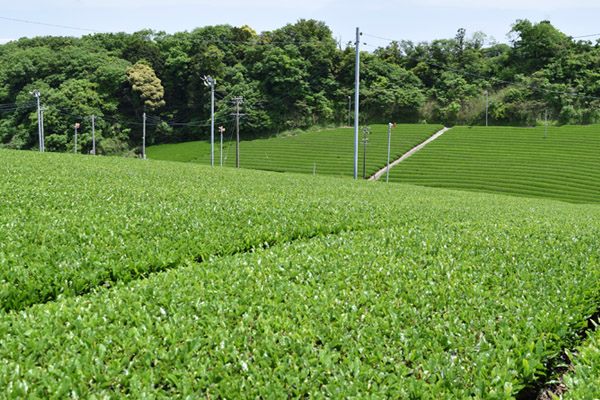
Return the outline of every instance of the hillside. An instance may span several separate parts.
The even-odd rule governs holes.
[[[244,168],[282,172],[290,172],[353,177],[354,128],[336,128],[279,137],[240,142],[240,167]],[[151,159],[175,161],[191,161],[210,165],[210,142],[189,142],[185,143],[152,146],[147,149],[147,157]],[[441,129],[442,125],[428,125],[402,124],[394,128],[390,152],[392,160],[399,157],[413,147],[421,143]],[[388,145],[388,125],[372,125],[368,140],[366,163],[366,177],[370,176],[386,165]],[[235,167],[235,142],[226,141],[223,151],[223,166]],[[363,176],[364,148],[363,141],[364,133],[359,130],[359,176]],[[215,142],[215,165],[220,165],[221,156],[219,138]]]
[[[544,127],[528,128],[498,127],[457,127],[450,130],[405,161],[394,167],[390,173],[390,181],[427,186],[502,193],[520,196],[542,197],[582,203],[600,203],[600,167],[597,161],[600,157],[600,125],[580,126],[549,127],[545,136]]]
[[[88,153],[95,136],[97,153],[114,155],[140,151],[145,114],[147,145],[206,140],[210,134],[211,90],[204,84],[209,75],[215,81],[215,115],[217,126],[230,123],[235,109],[233,99],[242,97],[240,134],[244,140],[315,126],[353,125],[350,109],[354,106],[356,49],[352,44],[342,45],[323,21],[301,19],[274,30],[258,33],[248,26],[215,25],[169,34],[148,29],[133,33],[99,33],[76,37],[51,36],[19,39],[0,46],[0,147],[14,149],[38,149],[37,98],[44,110],[44,146],[47,151],[74,152],[74,125],[79,124],[79,150]],[[486,103],[489,120],[495,124],[511,125],[536,124],[547,110],[551,121],[562,124],[600,123],[598,74],[600,69],[600,42],[577,40],[558,30],[548,21],[533,22],[519,19],[505,30],[513,37],[509,44],[489,43],[482,32],[471,33],[458,28],[454,37],[416,43],[404,40],[376,41],[380,44],[360,53],[359,125],[390,122],[482,125],[486,119]]]
[[[436,399],[475,398],[522,398],[553,380],[553,367],[562,362],[563,351],[582,343],[581,333],[600,304],[600,280],[597,255],[598,206],[403,185],[385,185],[298,174],[282,174],[180,163],[0,150],[0,294],[1,304],[0,388],[10,397],[172,397],[342,397],[361,396]]]

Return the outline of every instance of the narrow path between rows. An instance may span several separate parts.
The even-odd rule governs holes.
[[[389,164],[390,170],[394,166],[403,161],[412,155],[416,152],[420,150],[426,145],[432,141],[436,139],[451,128],[445,127],[443,129],[437,132],[432,136],[422,143],[416,146],[396,160]],[[372,177],[368,178],[369,181],[373,181],[379,179],[382,175],[386,173],[387,166],[376,172]]]

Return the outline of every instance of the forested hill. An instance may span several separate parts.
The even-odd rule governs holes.
[[[50,37],[24,38],[0,46],[0,147],[33,149],[38,143],[36,103],[30,92],[38,89],[44,113],[45,145],[49,151],[72,151],[74,123],[80,122],[79,142],[85,152],[91,147],[91,115],[95,116],[95,133],[101,154],[124,152],[141,143],[143,113],[147,113],[148,143],[202,139],[210,132],[206,122],[210,117],[210,91],[203,78],[208,74],[216,79],[215,95],[217,124],[227,121],[234,110],[232,97],[243,96],[241,136],[254,136],[314,125],[348,123],[349,98],[354,92],[355,51],[353,45],[338,43],[325,23],[312,20],[302,20],[274,31],[258,34],[249,27],[213,26],[172,34],[150,31],[96,34],[82,37]],[[600,121],[600,42],[575,40],[554,28],[548,20],[537,23],[518,19],[508,30],[513,39],[510,45],[487,43],[484,33],[469,34],[460,28],[454,38],[418,43],[399,40],[361,54],[361,122],[436,122],[446,124],[481,124],[485,119],[485,91],[489,96],[489,117],[496,124],[534,124],[548,110],[550,119],[560,123],[588,123]]]

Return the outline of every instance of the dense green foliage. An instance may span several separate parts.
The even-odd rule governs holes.
[[[0,315],[0,388],[8,396],[56,397],[129,397],[186,395],[206,397],[372,396],[421,399],[514,398],[522,388],[548,378],[547,364],[566,346],[571,348],[599,303],[598,207],[401,185],[382,185],[320,177],[207,167],[190,163],[172,163],[0,150],[1,159],[0,266],[4,310]],[[130,280],[167,267],[143,280]]]
[[[216,78],[217,116],[222,123],[232,111],[232,96],[244,96],[241,137],[250,138],[302,127],[346,123],[349,97],[354,91],[354,48],[336,42],[325,23],[312,20],[301,20],[270,32],[256,33],[249,27],[211,26],[173,34],[150,31],[94,34],[80,38],[54,37],[23,38],[0,46],[0,105],[28,104],[33,99],[29,92],[36,88],[41,93],[42,105],[48,108],[45,114],[46,148],[51,151],[73,151],[73,123],[81,123],[79,142],[85,152],[91,148],[90,115],[96,115],[96,133],[99,153],[121,153],[141,144],[141,114],[149,111],[148,144],[204,139],[209,132],[205,122],[210,116],[210,92],[202,80],[206,74]],[[484,33],[476,32],[470,37],[460,28],[454,38],[418,43],[400,41],[361,54],[361,124],[374,123],[427,121],[447,124],[477,124],[484,120],[484,89],[490,93],[489,112],[494,124],[534,124],[548,109],[551,120],[561,123],[598,122],[600,45],[587,41],[574,41],[545,21],[537,23],[517,19],[510,32],[513,38],[510,46],[487,41]],[[18,149],[31,149],[37,147],[36,110],[28,105],[17,110],[0,108],[0,146]]]
[[[569,389],[562,398],[569,400],[588,399],[596,399],[600,398],[600,332],[596,325],[596,330],[590,332],[590,337],[581,345],[576,348],[570,355],[571,360],[573,364],[569,372],[564,375],[564,382]]]
[[[274,138],[240,142],[240,167],[244,168],[286,172],[310,173],[341,176],[353,176],[354,138],[354,130],[349,128],[338,128]],[[210,164],[210,143],[202,142],[189,142],[185,143],[160,145],[149,147],[146,154],[152,159],[175,161],[190,161]],[[393,130],[393,136],[390,147],[390,160],[392,161],[424,141],[443,127],[439,125],[406,125],[397,125]],[[368,141],[366,156],[366,176],[370,177],[378,170],[386,166],[388,145],[388,125],[375,125],[370,127],[371,133],[367,135]],[[223,151],[223,166],[235,167],[235,142],[226,142]],[[364,132],[359,130],[359,176],[362,176],[364,167]],[[215,166],[220,164],[220,152],[219,143],[215,142]]]
[[[273,207],[283,203],[290,194],[277,188],[278,183],[256,185],[256,175],[242,175],[222,169],[201,170],[179,165],[158,164],[150,168],[133,160],[124,164],[122,159],[111,158],[101,162],[96,159],[80,156],[61,157],[46,152],[40,160],[37,155],[3,150],[0,159],[0,168],[3,172],[0,184],[0,241],[2,248],[0,263],[0,309],[18,309],[36,303],[54,299],[60,295],[76,295],[101,285],[110,285],[117,281],[126,281],[194,260],[205,260],[215,255],[233,254],[264,244],[329,233],[349,228],[358,222],[350,215],[341,215],[339,211],[349,206],[347,200],[329,208],[316,195],[316,188],[294,196],[295,202],[287,207]],[[235,185],[223,186],[222,180],[235,181]],[[299,182],[294,185],[300,189],[303,183]]]
[[[515,195],[553,198],[571,202],[590,203],[600,202],[600,125],[549,127],[545,138],[545,128],[457,127],[450,130],[405,161],[391,168],[390,181],[429,186],[504,193]]]

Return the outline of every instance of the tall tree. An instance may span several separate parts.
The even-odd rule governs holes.
[[[142,104],[141,104],[144,110],[153,111],[156,109],[165,105],[164,96],[164,89],[159,78],[156,75],[152,67],[142,62],[139,62],[131,67],[127,68],[127,78],[132,88],[133,92],[137,93]]]

